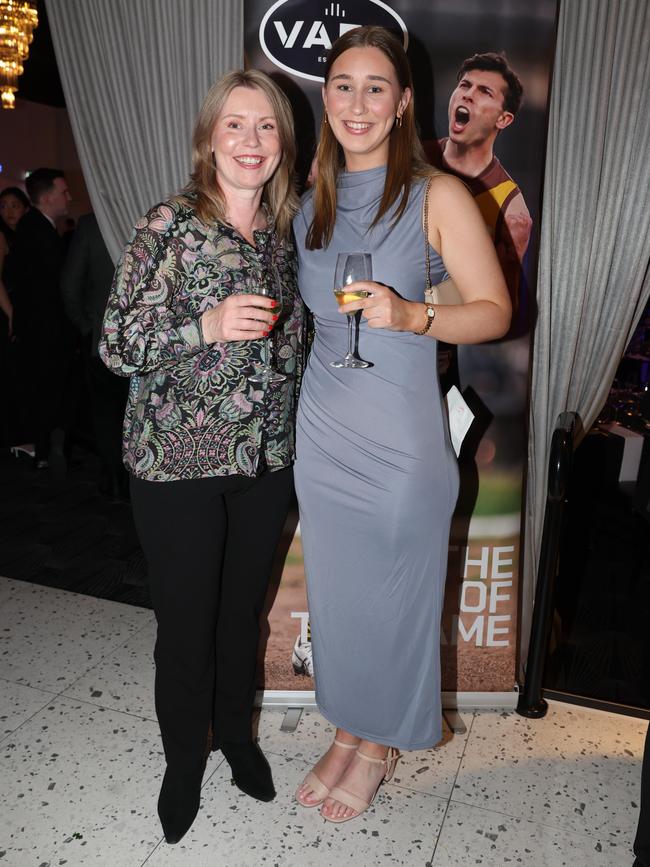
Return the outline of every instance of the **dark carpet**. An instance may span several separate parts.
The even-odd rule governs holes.
[[[67,471],[59,475],[50,469],[36,470],[31,459],[22,453],[17,458],[6,449],[0,451],[0,474],[2,495],[0,499],[0,575],[11,578],[129,604],[151,608],[146,576],[146,564],[136,536],[130,504],[111,500],[101,494],[98,487],[99,463],[96,457],[84,448],[76,447],[69,457]]]

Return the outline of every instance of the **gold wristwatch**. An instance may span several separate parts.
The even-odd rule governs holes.
[[[425,326],[420,330],[412,332],[417,335],[422,335],[426,334],[429,330],[435,318],[435,307],[431,304],[425,304],[426,310],[427,320]]]

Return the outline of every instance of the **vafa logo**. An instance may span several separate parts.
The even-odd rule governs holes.
[[[268,10],[260,23],[259,34],[260,45],[267,58],[278,67],[293,75],[317,82],[323,83],[323,66],[332,43],[342,34],[364,24],[381,25],[401,35],[405,50],[408,46],[408,34],[405,23],[393,9],[381,0],[342,0],[324,3],[319,14],[313,11],[319,7],[311,0],[277,0]]]

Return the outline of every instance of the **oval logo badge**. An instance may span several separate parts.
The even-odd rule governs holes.
[[[260,45],[267,58],[278,67],[291,74],[308,80],[324,83],[323,71],[328,51],[335,40],[346,31],[365,24],[371,24],[383,26],[401,36],[405,51],[408,46],[408,33],[404,21],[389,5],[381,0],[344,0],[316,3],[311,0],[277,0],[268,10],[260,23],[259,34]]]

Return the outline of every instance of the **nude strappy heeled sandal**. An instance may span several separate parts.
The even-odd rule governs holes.
[[[321,781],[314,771],[310,771],[298,788],[295,793],[295,800],[302,806],[306,808],[316,807],[323,803],[330,793],[330,789]],[[302,800],[299,794],[301,788],[306,785],[310,787],[312,791],[312,795],[319,799],[313,802],[306,802]],[[357,744],[347,744],[335,738],[333,743],[340,748],[347,750],[357,750]]]
[[[368,809],[374,801],[378,790],[383,782],[392,779],[397,762],[401,755],[396,748],[389,747],[386,757],[382,759],[368,756],[357,749],[357,757],[369,763],[386,765],[386,772],[380,781],[370,801],[366,801],[348,790],[338,786],[334,786],[329,793],[329,797],[356,811],[352,816],[340,817],[331,817],[321,812],[321,816],[327,821],[334,823],[342,823],[356,818]]]

